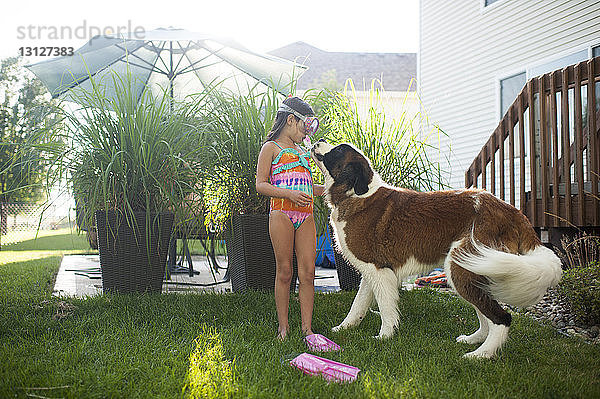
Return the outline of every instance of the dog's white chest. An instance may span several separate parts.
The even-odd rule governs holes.
[[[357,268],[362,272],[362,267],[361,267],[364,263],[355,257],[348,245],[345,230],[346,222],[339,219],[339,214],[337,209],[333,209],[331,213],[331,219],[333,227],[334,235],[335,240],[338,246],[341,253]]]
[[[339,213],[337,209],[333,209],[330,216],[332,223],[335,241],[342,251],[346,252],[348,249],[345,236],[344,229],[346,222],[339,220]]]

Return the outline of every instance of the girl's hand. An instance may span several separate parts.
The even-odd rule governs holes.
[[[288,196],[289,199],[298,206],[302,207],[306,207],[307,206],[312,202],[312,197],[307,194],[301,191],[295,190],[289,190],[290,192]]]

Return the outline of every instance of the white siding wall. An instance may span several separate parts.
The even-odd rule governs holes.
[[[386,91],[379,94],[379,99],[371,100],[372,92],[366,91],[357,91],[353,94],[348,92],[348,97],[356,101],[359,115],[364,121],[368,116],[368,111],[372,105],[382,111],[386,117],[386,121],[391,123],[393,121],[398,122],[403,118],[412,122],[419,112],[419,101],[416,92]]]
[[[464,173],[500,121],[499,80],[532,67],[572,52],[600,44],[600,1],[566,0],[501,0],[488,7],[483,7],[481,0],[456,0],[450,1],[420,0],[420,43],[418,67],[419,93],[426,113],[432,122],[437,122],[449,137],[442,144],[450,147],[451,186],[457,188],[464,187]]]

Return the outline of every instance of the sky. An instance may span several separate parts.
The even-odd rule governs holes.
[[[131,0],[76,1],[68,0],[40,1],[14,0],[2,5],[0,20],[0,58],[18,55],[20,47],[39,47],[43,46],[79,48],[95,34],[108,29],[124,31],[128,28],[148,30],[171,26],[197,32],[229,37],[255,52],[267,52],[297,41],[302,41],[326,51],[359,52],[387,52],[398,53],[418,51],[418,24],[419,0],[369,0],[365,1],[313,0],[276,1],[270,0],[198,0],[194,1],[180,0],[145,1]],[[51,57],[28,57],[30,62],[40,61]]]

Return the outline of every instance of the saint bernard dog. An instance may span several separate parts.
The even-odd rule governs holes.
[[[558,257],[541,243],[527,219],[519,210],[482,190],[467,190],[428,192],[418,192],[387,185],[373,169],[370,162],[359,150],[348,144],[333,146],[321,139],[311,150],[311,155],[325,176],[325,198],[331,208],[331,222],[339,251],[362,274],[362,281],[348,315],[333,331],[359,325],[375,297],[382,322],[378,338],[385,338],[393,335],[399,322],[398,303],[400,282],[405,277],[429,271],[443,264],[449,282],[460,296],[474,306],[480,323],[479,329],[471,335],[460,335],[457,342],[482,345],[464,357],[485,358],[494,357],[507,338],[512,317],[498,302],[523,307],[537,303],[549,287],[556,285],[561,277],[561,263]]]

